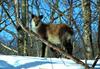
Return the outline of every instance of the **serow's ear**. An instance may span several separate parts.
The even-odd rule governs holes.
[[[32,14],[32,18],[36,17],[34,16],[36,15]]]
[[[43,17],[43,15],[40,15],[39,18],[42,19]]]

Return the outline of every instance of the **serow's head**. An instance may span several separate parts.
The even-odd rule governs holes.
[[[38,26],[41,21],[41,20],[43,17],[43,15],[37,16],[33,14],[32,15],[32,24],[33,22],[35,26]]]

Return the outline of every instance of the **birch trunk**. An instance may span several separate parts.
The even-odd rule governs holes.
[[[91,40],[92,40],[91,31],[91,13],[90,4],[90,0],[82,0],[82,10],[83,14],[84,26],[84,31],[83,35],[84,33],[83,37],[86,49],[86,58],[88,59],[92,59],[93,57],[92,43]]]

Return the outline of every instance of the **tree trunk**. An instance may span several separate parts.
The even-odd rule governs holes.
[[[27,41],[26,40],[27,38],[26,35],[25,31],[24,33],[22,29],[18,29],[18,38],[19,36],[18,43],[18,51],[19,55],[27,55],[26,52],[26,48],[27,50],[26,46],[27,44],[26,43]],[[26,4],[26,0],[25,1],[23,0],[22,1],[22,8],[21,6],[22,10],[22,17],[21,21],[24,26],[26,27]],[[19,9],[18,13],[20,11]]]
[[[22,49],[23,43],[20,37],[21,36],[21,32],[22,30],[17,29],[18,34],[17,33],[18,37],[17,39],[18,47],[18,55],[22,55]],[[16,20],[16,24],[17,28],[19,27],[18,22],[19,22],[18,19],[19,17],[20,19],[19,10],[20,12],[19,7],[20,7],[19,4],[19,0],[14,0],[15,6],[15,10]]]
[[[93,57],[92,43],[91,40],[92,40],[91,31],[91,13],[90,4],[90,0],[82,0],[82,9],[83,13],[84,27],[84,36],[83,37],[86,49],[86,58],[88,59],[92,59]]]

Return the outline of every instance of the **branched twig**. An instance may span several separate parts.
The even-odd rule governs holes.
[[[66,54],[65,51],[64,51],[61,49],[60,49],[54,45],[47,41],[41,38],[40,35],[37,34],[33,32],[31,32],[24,28],[24,27],[20,21],[20,18],[18,21],[20,22],[18,22],[22,29],[26,32],[31,36],[35,36],[34,35],[40,40],[44,43],[49,47],[52,48],[57,51],[61,53],[66,57],[70,58],[71,59],[77,63],[78,63],[84,66],[88,69],[89,69],[89,66],[83,62],[79,59],[72,55]]]
[[[2,46],[7,49],[16,53],[17,54],[19,52],[14,49],[11,49],[11,48],[2,43],[1,44]]]
[[[7,29],[4,29],[5,32],[6,30],[6,32],[11,34],[14,38],[17,38],[16,32],[15,34],[14,32]]]
[[[6,26],[6,23],[4,27],[0,29],[0,32],[4,30],[7,26],[11,24],[11,23],[7,25]]]
[[[16,26],[14,22],[6,9],[3,5],[2,3],[2,7],[5,12],[7,15],[11,20],[11,21],[16,28]]]

